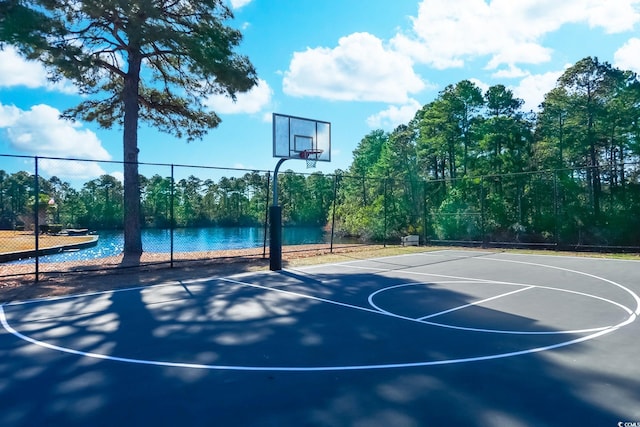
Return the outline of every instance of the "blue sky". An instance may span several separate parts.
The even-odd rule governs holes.
[[[187,143],[142,125],[139,132],[140,161],[267,170],[273,170],[271,114],[275,112],[332,122],[332,163],[319,164],[318,170],[327,173],[350,166],[353,151],[361,139],[374,129],[392,130],[397,124],[407,123],[421,106],[432,101],[445,86],[468,78],[482,88],[503,83],[525,101],[525,108],[535,110],[565,68],[586,56],[595,56],[620,68],[640,72],[640,0],[398,0],[391,2],[387,0],[229,0],[236,18],[228,24],[241,29],[245,37],[238,51],[248,56],[257,69],[261,83],[249,93],[239,95],[236,104],[225,98],[211,98],[205,101],[224,121],[201,141]],[[70,82],[51,85],[39,64],[26,62],[10,46],[0,53],[0,153],[108,160],[122,160],[121,129],[103,130],[90,123],[60,121],[58,114],[81,101]],[[39,170],[46,178],[55,175],[67,181],[92,179],[107,172],[119,176],[119,168],[108,164],[83,163],[72,167],[44,162]],[[11,172],[26,168],[24,160],[0,159],[0,168]],[[289,160],[282,168],[306,172],[305,162]]]

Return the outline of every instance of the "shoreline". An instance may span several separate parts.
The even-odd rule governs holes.
[[[95,246],[98,244],[99,236],[97,235],[85,236],[67,236],[62,235],[58,236],[48,236],[54,238],[59,237],[61,242],[57,244],[52,242],[45,243],[44,246],[39,246],[37,250],[35,248],[15,251],[0,251],[0,263],[2,263],[30,258],[55,254],[68,250],[76,250]],[[40,238],[38,240],[40,244]]]

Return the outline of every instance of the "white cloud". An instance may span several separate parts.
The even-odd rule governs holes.
[[[551,71],[541,74],[532,74],[527,72],[523,78],[519,81],[517,85],[510,85],[509,89],[513,91],[514,96],[523,100],[522,111],[540,111],[540,105],[544,100],[544,96],[556,86],[558,79],[564,71],[564,69],[559,71]],[[478,86],[484,95],[491,85],[477,79],[470,79],[471,82]]]
[[[504,42],[493,55],[487,65],[487,69],[495,69],[504,63],[513,68],[515,63],[534,64],[541,64],[550,61],[552,56],[552,50],[531,42],[524,42],[518,43]]]
[[[237,10],[250,3],[253,0],[230,0],[231,6],[232,8]]]
[[[367,123],[370,128],[378,129],[391,130],[402,124],[406,124],[413,119],[417,111],[422,107],[420,103],[414,99],[410,99],[408,103],[399,107],[393,105],[385,110],[378,113],[367,118]]]
[[[5,87],[24,86],[31,89],[40,88],[44,88],[50,91],[55,91],[70,94],[76,94],[77,90],[72,83],[64,79],[56,83],[53,83],[47,79],[47,72],[41,64],[35,61],[28,61],[21,57],[15,49],[11,46],[5,46],[0,52],[0,87]]]
[[[268,123],[271,124],[272,122],[273,117],[272,112],[264,112],[262,115],[261,121],[264,123]]]
[[[518,78],[530,75],[525,71],[513,65],[511,65],[505,69],[501,69],[496,72],[492,74],[492,78],[500,79],[501,78]]]
[[[5,128],[13,125],[20,117],[22,110],[13,105],[9,105],[7,106],[0,104],[0,128]]]
[[[544,101],[544,96],[556,86],[558,78],[561,76],[564,70],[560,71],[555,71],[534,75],[529,75],[521,80],[518,86],[512,88],[515,96],[524,100],[523,111],[538,111],[540,104]]]
[[[553,71],[541,74],[534,74],[526,73],[525,77],[521,79],[517,85],[511,85],[507,87],[513,91],[514,96],[524,101],[522,108],[523,111],[539,111],[539,106],[543,101],[546,94],[556,86],[558,78],[564,73],[564,69],[559,71]],[[485,94],[491,85],[477,79],[469,79],[473,83]]]
[[[640,73],[640,38],[631,38],[619,49],[614,53],[614,67],[625,70],[629,70]]]
[[[5,130],[8,141],[13,148],[22,153],[47,157],[78,158],[93,160],[110,160],[111,156],[104,148],[96,135],[91,130],[85,129],[79,124],[59,119],[60,112],[55,108],[42,104],[33,106],[30,110],[25,111],[13,106],[5,106],[0,103],[0,128]],[[63,177],[92,178],[105,173],[97,163],[91,162],[74,162],[50,160],[43,159],[41,164],[44,171],[50,174]]]
[[[475,78],[472,78],[468,80],[476,85],[481,91],[484,94],[489,89],[490,85],[480,80]]]
[[[19,86],[25,86],[31,88],[44,87],[47,81],[46,76],[46,72],[42,66],[36,62],[24,60],[16,51],[12,46],[5,46],[4,50],[0,50],[0,86],[6,87]]]
[[[640,20],[639,2],[636,0],[612,0],[600,1],[592,0],[587,3],[587,7],[584,12],[587,21],[593,27],[601,27],[608,33],[617,33],[625,31],[631,31]]]
[[[203,103],[208,107],[217,113],[226,114],[252,114],[260,112],[263,108],[271,103],[273,92],[265,80],[259,79],[258,84],[248,92],[237,94],[235,103],[230,97],[219,95],[210,97]]]
[[[80,124],[59,119],[60,111],[47,105],[41,104],[33,106],[29,111],[23,111],[15,122],[7,129],[11,143],[16,148],[22,151],[47,156],[71,156],[89,159],[106,160],[111,158],[108,152],[101,146],[101,142],[93,132],[87,129],[82,129]]]
[[[307,96],[344,101],[377,101],[393,103],[407,103],[410,95],[421,91],[427,86],[414,71],[412,61],[406,56],[385,47],[380,39],[368,33],[355,33],[339,39],[338,46],[331,48],[322,47],[310,48],[303,52],[296,52],[284,76],[283,85],[284,92],[289,95],[298,97]]]
[[[489,56],[488,69],[497,69],[500,65],[529,64],[539,64],[550,60],[553,51],[542,44],[544,36],[567,24],[585,24],[603,29],[606,33],[617,33],[631,30],[640,20],[640,0],[494,0],[422,0],[417,17],[413,18],[412,32],[397,35],[391,42],[395,48],[416,60],[440,69],[463,66],[465,61],[484,56]]]
[[[101,167],[99,163],[86,161],[68,160],[42,159],[38,160],[39,169],[44,175],[55,176],[68,179],[92,179],[106,174],[105,170]]]
[[[123,172],[112,172],[108,174],[112,176],[120,182],[123,183],[124,181],[124,176]]]

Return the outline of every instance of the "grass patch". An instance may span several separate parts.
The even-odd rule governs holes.
[[[399,246],[365,246],[359,247],[348,248],[344,250],[338,250],[333,253],[317,254],[311,257],[298,257],[287,254],[282,254],[286,262],[285,268],[330,263],[336,263],[390,256],[437,251],[447,248],[437,247],[419,247],[411,246],[407,247]]]
[[[629,260],[640,261],[640,253],[611,253],[589,252],[563,251],[537,250],[482,248],[476,248],[433,246],[408,247],[398,246],[363,246],[341,251],[334,251],[334,253],[317,253],[312,256],[297,256],[294,254],[282,254],[285,262],[284,268],[331,263],[336,263],[390,256],[418,253],[433,252],[444,250],[471,251],[481,251],[499,253],[507,253],[529,255],[568,256],[591,258],[612,259]]]

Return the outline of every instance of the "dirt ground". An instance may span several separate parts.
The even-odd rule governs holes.
[[[88,262],[79,262],[59,264],[39,263],[39,278],[35,281],[34,264],[0,264],[0,303],[115,289],[126,287],[150,285],[163,282],[232,274],[249,271],[269,270],[269,259],[263,257],[263,248],[250,250],[220,251],[213,253],[202,253],[180,254],[179,259],[174,259],[173,269],[167,254],[144,253],[139,260],[126,260],[121,256],[100,259],[100,264]],[[415,250],[418,248],[407,248],[374,246],[334,245],[332,254],[326,245],[307,245],[283,248],[283,267],[289,267],[313,263],[342,261],[355,258],[363,258],[393,254],[398,252]]]
[[[107,290],[136,286],[144,286],[171,281],[176,281],[215,276],[223,276],[250,271],[269,270],[268,253],[264,254],[263,247],[254,249],[185,253],[176,253],[172,261],[167,253],[144,253],[139,259],[127,260],[120,256],[87,261],[68,262],[63,264],[47,263],[40,263],[38,279],[36,282],[33,264],[0,264],[0,303]],[[327,244],[288,246],[283,247],[283,268],[290,268],[303,265],[345,261],[417,252],[447,249],[439,246],[427,247],[405,247],[389,245],[333,245],[333,252]],[[538,253],[591,257],[612,257],[640,261],[640,254],[602,254],[582,252],[569,252],[512,250],[521,253]],[[465,248],[455,247],[458,251]],[[498,252],[505,249],[493,249]]]

